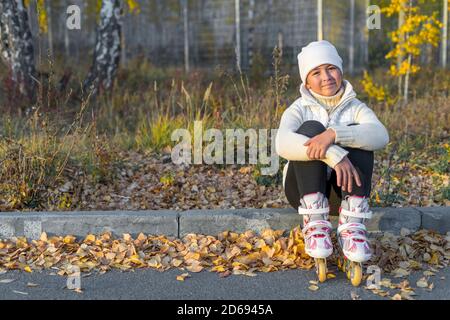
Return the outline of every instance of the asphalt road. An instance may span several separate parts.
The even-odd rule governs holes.
[[[15,270],[0,275],[0,299],[49,299],[53,300],[66,299],[70,300],[74,299],[93,300],[99,299],[154,300],[172,299],[177,300],[196,300],[200,299],[213,300],[266,300],[270,299],[281,300],[299,299],[312,300],[330,299],[335,300],[352,300],[352,292],[357,295],[363,300],[376,299],[390,299],[379,296],[362,287],[353,287],[342,272],[331,269],[338,277],[318,284],[319,288],[316,292],[308,289],[310,280],[316,280],[315,271],[291,270],[267,273],[259,273],[254,277],[239,275],[233,275],[221,279],[218,274],[214,272],[203,271],[199,273],[190,273],[191,276],[182,281],[176,280],[176,276],[187,271],[173,269],[163,272],[159,272],[153,269],[138,269],[131,272],[124,272],[113,270],[101,275],[94,272],[90,275],[82,274],[81,283],[82,293],[67,289],[67,277],[51,274],[52,270],[31,273]],[[432,299],[448,300],[450,296],[450,268],[440,270],[435,276],[429,277],[429,283],[434,282],[434,289],[430,291],[416,286],[416,281],[423,276],[422,272],[415,272],[407,278],[417,294],[414,298],[427,300]],[[399,283],[404,278],[395,278],[382,274],[380,278],[391,278],[393,283]],[[389,289],[382,287],[393,295],[399,291],[398,289]],[[38,284],[30,288],[28,283]],[[7,283],[6,279],[15,280]]]

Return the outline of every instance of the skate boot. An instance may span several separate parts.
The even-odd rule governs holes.
[[[337,231],[338,242],[340,247],[341,255],[338,259],[338,267],[347,274],[348,279],[350,279],[353,286],[359,286],[362,279],[362,263],[369,260],[372,254],[366,233],[366,228],[364,224],[366,220],[372,218],[372,212],[369,210],[368,199],[362,196],[347,195],[341,203],[339,210],[339,223]]]
[[[329,210],[328,199],[320,192],[304,195],[300,202],[301,204],[298,209],[298,213],[303,216],[303,226],[302,231],[305,243],[305,250],[308,255],[314,258],[316,267],[316,272],[320,282],[324,282],[327,277],[327,273],[326,258],[332,254],[333,250],[330,234],[332,227],[331,223],[328,220]]]

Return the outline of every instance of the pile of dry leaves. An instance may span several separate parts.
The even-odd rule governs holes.
[[[44,199],[50,199],[36,207],[22,208],[21,211],[50,211],[123,210],[166,209],[177,210],[204,209],[267,208],[286,208],[290,207],[280,182],[262,183],[257,181],[258,169],[254,166],[225,165],[221,167],[216,165],[179,165],[172,163],[169,153],[159,156],[152,154],[144,154],[130,151],[120,153],[121,165],[108,170],[112,178],[101,183],[92,181],[81,172],[71,171],[58,186],[50,186]],[[402,167],[397,171],[402,172],[402,177],[397,177],[397,173],[382,173],[378,166],[388,167],[388,163],[380,163],[376,159],[372,184],[371,206],[423,206],[450,205],[449,199],[438,199],[433,190],[439,190],[448,186],[448,175],[438,175]],[[11,211],[15,208],[4,199],[0,199],[0,211]]]
[[[304,252],[304,241],[300,230],[297,226],[286,236],[283,230],[266,229],[258,235],[250,230],[240,234],[225,230],[216,237],[207,235],[189,234],[182,239],[168,237],[161,235],[145,235],[141,233],[135,240],[128,234],[124,234],[122,238],[114,238],[110,232],[98,236],[91,234],[79,240],[70,235],[49,237],[43,232],[39,240],[29,241],[22,236],[0,241],[0,271],[19,269],[29,272],[50,268],[56,270],[58,275],[71,275],[77,266],[83,272],[97,271],[103,273],[113,268],[125,271],[137,268],[152,268],[163,271],[173,268],[195,272],[206,270],[219,273],[221,277],[237,274],[256,276],[256,271],[269,272],[290,269],[310,269],[314,267],[314,261]],[[396,278],[406,277],[414,270],[422,270],[429,267],[424,273],[425,277],[416,284],[420,287],[426,287],[431,290],[433,285],[427,282],[429,277],[435,275],[439,269],[448,266],[450,255],[450,233],[445,236],[431,231],[421,230],[413,234],[402,228],[402,234],[398,236],[386,233],[371,239],[374,255],[367,265],[377,265],[380,269]],[[380,285],[393,289],[401,289],[399,296],[393,298],[410,298],[414,293],[406,280],[398,284],[392,284],[390,279],[383,279]],[[388,296],[387,292],[379,288],[369,288],[375,293],[382,296]],[[176,278],[182,281],[190,274],[184,273]],[[330,266],[334,263],[337,253],[335,249],[334,257],[329,258]],[[336,245],[336,237],[334,232],[333,241]],[[329,279],[336,276],[330,272]],[[317,290],[318,286],[314,285],[312,290]]]

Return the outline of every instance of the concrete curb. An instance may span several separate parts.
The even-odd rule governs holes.
[[[8,212],[0,213],[0,238],[10,238],[16,236],[24,236],[31,239],[37,239],[44,230],[49,235],[72,235],[82,237],[90,233],[98,234],[107,231],[119,236],[124,233],[128,233],[134,236],[141,232],[145,234],[161,234],[181,238],[190,233],[215,235],[225,230],[240,232],[250,229],[258,233],[267,228],[289,230],[300,224],[300,217],[293,208],[275,209],[251,209],[201,210],[177,211],[171,210],[121,211],[48,212]],[[372,219],[368,222],[367,226],[369,233],[388,232],[399,235],[401,228],[406,228],[413,232],[422,229],[428,229],[443,233],[450,231],[450,207],[425,207],[381,208],[373,207],[372,210],[374,214]],[[331,216],[331,222],[337,227],[337,216]]]
[[[25,236],[32,239],[39,238],[41,233],[45,231],[48,235],[65,235],[84,236],[91,233],[98,234],[110,230],[113,234],[120,235],[124,233],[137,234],[141,232],[148,234],[162,234],[178,237],[178,212],[170,210],[149,210],[147,211],[94,211],[72,212],[29,212],[25,213],[17,212],[0,213],[0,238],[9,238],[15,236]]]

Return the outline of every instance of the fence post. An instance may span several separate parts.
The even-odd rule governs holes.
[[[367,23],[369,16],[369,11],[368,9],[370,5],[370,0],[366,0],[365,3],[365,11],[364,38],[364,55],[363,59],[364,65],[367,69],[368,66],[369,60],[369,34],[370,36],[369,29]]]
[[[350,34],[349,55],[349,72],[352,76],[354,73],[354,28],[355,8],[355,0],[350,0],[350,27],[349,25],[350,30]]]
[[[317,0],[317,40],[323,40],[323,1],[321,0]]]
[[[236,53],[237,65],[238,70],[241,70],[241,55],[240,36],[240,0],[235,0],[235,23],[236,41],[236,45],[235,49]]]
[[[443,0],[443,27],[441,41],[441,64],[442,68],[446,68],[447,58],[447,42],[448,22],[448,2],[447,0]]]
[[[183,10],[184,31],[184,60],[185,72],[188,73],[190,68],[189,63],[189,50],[188,23],[188,0],[182,0]]]
[[[248,65],[248,69],[251,70],[253,62],[253,52],[254,22],[254,14],[255,0],[249,0],[248,22],[249,26],[248,27],[248,36],[247,47]]]

